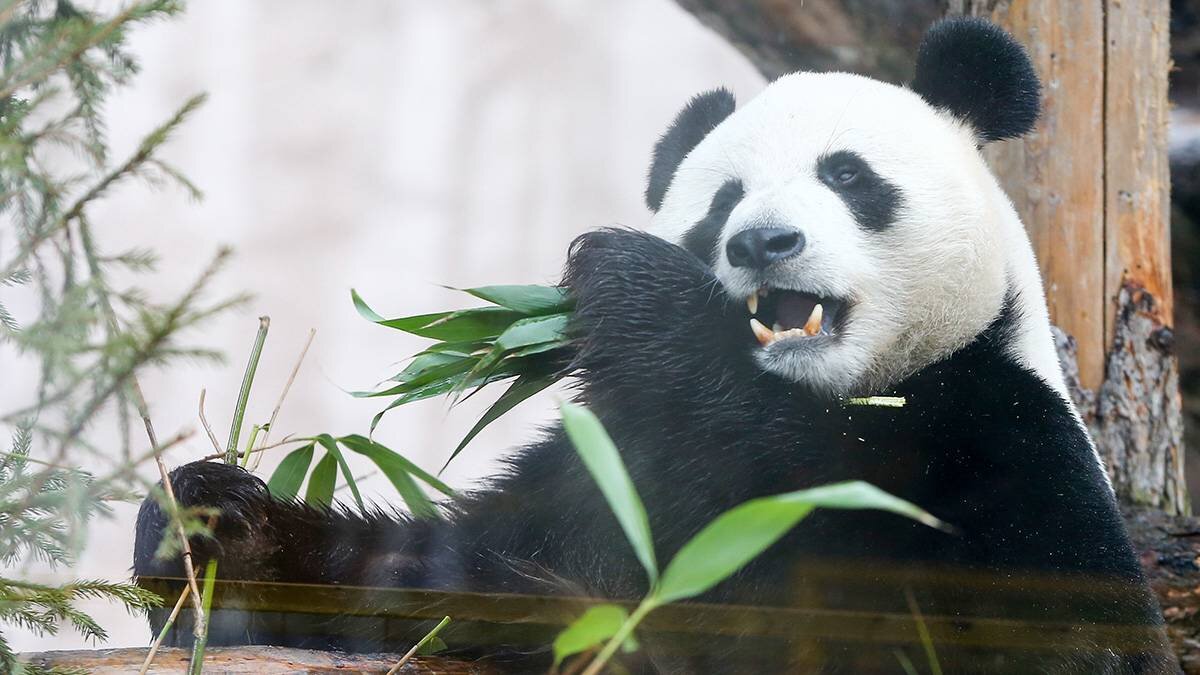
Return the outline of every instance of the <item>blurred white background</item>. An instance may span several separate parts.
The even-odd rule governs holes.
[[[143,27],[131,37],[145,71],[107,107],[113,158],[127,157],[141,138],[195,92],[209,91],[210,99],[170,144],[165,155],[207,193],[203,203],[191,203],[180,191],[153,192],[138,184],[115,191],[90,214],[108,247],[148,246],[164,255],[153,286],[165,300],[190,283],[221,244],[232,244],[238,256],[214,286],[218,295],[248,290],[256,296],[247,311],[227,316],[191,336],[195,343],[225,351],[227,366],[181,366],[142,380],[160,437],[198,426],[196,411],[200,388],[208,388],[208,414],[223,441],[259,313],[273,321],[246,422],[266,421],[310,327],[318,337],[280,415],[275,435],[362,432],[385,400],[353,400],[345,391],[369,388],[422,341],[362,321],[348,299],[354,286],[381,313],[391,316],[465,306],[465,296],[438,287],[557,281],[568,242],[581,231],[612,224],[642,227],[648,215],[641,198],[651,146],[689,96],[725,84],[744,102],[762,86],[762,78],[729,46],[668,0],[440,0],[379,0],[333,3],[316,0],[207,0],[193,3],[180,21]],[[386,416],[375,437],[432,471],[438,468],[487,402],[479,400],[449,411],[437,400],[398,409]],[[520,407],[484,432],[446,472],[447,481],[461,488],[495,470],[497,458],[553,417],[553,397],[547,394]],[[76,570],[36,570],[41,578],[129,576],[135,505],[120,505],[114,519],[96,524]],[[150,640],[144,620],[102,603],[84,606],[112,632],[110,646],[141,646]],[[10,352],[0,350],[0,410],[28,399],[33,371]],[[18,651],[86,646],[69,628],[55,638],[37,638],[5,626]],[[171,467],[212,452],[201,432],[167,456]],[[398,500],[385,481],[371,479],[366,491],[378,501]],[[268,476],[281,452],[264,460],[261,473]]]

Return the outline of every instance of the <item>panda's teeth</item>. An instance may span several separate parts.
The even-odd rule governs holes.
[[[782,325],[776,322],[772,327],[772,331],[777,334],[785,332],[785,330]]]
[[[755,318],[750,318],[750,326],[755,336],[762,346],[766,347],[773,343],[777,338],[776,334]]]
[[[808,336],[814,336],[820,333],[821,329],[821,323],[823,316],[823,306],[818,302],[814,307],[807,321],[803,327],[804,334]]]
[[[753,293],[748,297],[746,301],[747,305],[749,311],[752,316],[757,314],[758,304],[758,293]]]

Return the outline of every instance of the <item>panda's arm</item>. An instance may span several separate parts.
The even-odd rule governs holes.
[[[220,580],[251,582],[229,592],[255,594],[263,589],[253,582],[404,587],[423,577],[423,552],[430,536],[429,523],[380,512],[361,515],[339,508],[314,508],[296,500],[273,499],[260,479],[237,466],[201,461],[177,467],[170,475],[176,499],[181,508],[209,507],[217,512],[212,537],[194,536],[190,539],[194,566],[200,574],[209,559],[217,560]],[[133,576],[182,578],[185,570],[178,549],[169,555],[156,556],[164,537],[173,538],[177,535],[156,498],[152,496],[145,499],[138,513],[134,551]],[[296,644],[287,637],[270,631],[257,613],[225,611],[216,615],[209,634],[211,644]],[[167,608],[150,612],[151,629],[157,633],[168,615]],[[188,630],[176,630],[178,640],[189,640]]]

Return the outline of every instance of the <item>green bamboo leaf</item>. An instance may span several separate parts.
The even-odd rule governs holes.
[[[471,387],[482,387],[488,384],[513,377],[518,375],[517,368],[505,363],[495,369],[485,377],[469,377],[465,374],[457,375],[441,380],[425,384],[415,388],[405,387],[399,390],[400,395],[374,417],[368,431],[372,434],[384,415],[391,410],[402,405],[450,393],[464,390]],[[370,395],[372,392],[361,392],[354,395]],[[396,392],[398,388],[394,388],[388,391]]]
[[[505,360],[521,359],[567,346],[571,343],[566,339],[560,339],[538,344],[534,344],[514,351],[506,355]]]
[[[452,352],[423,352],[416,355],[404,369],[389,379],[401,383],[409,382],[427,372],[433,369],[460,362],[470,355],[462,355]]]
[[[446,380],[462,380],[461,376],[474,368],[479,360],[475,358],[457,359],[451,363],[430,367],[424,372],[409,380],[383,390],[351,392],[354,397],[363,398],[393,396],[412,392],[429,384]]]
[[[389,479],[395,484],[394,476],[403,476],[410,479],[414,477],[424,482],[448,497],[455,497],[454,490],[436,477],[425,471],[402,455],[379,443],[360,435],[354,434],[338,439],[344,446],[371,459]],[[432,504],[425,498],[426,503],[432,508]]]
[[[465,357],[476,355],[480,351],[487,348],[491,342],[483,341],[460,341],[458,342],[438,342],[426,348],[420,355],[434,353],[442,353]]]
[[[386,319],[375,312],[352,289],[352,299],[360,315],[376,324],[432,339],[449,342],[477,341],[498,336],[512,323],[526,317],[522,313],[502,307],[486,307]]]
[[[500,363],[507,353],[515,349],[555,341],[564,340],[568,319],[566,313],[548,316],[527,318],[513,323],[498,337],[490,351],[478,361],[470,371],[468,379],[463,382],[465,389],[473,379],[487,376]]]
[[[498,348],[508,351],[522,347],[565,339],[565,333],[569,318],[569,314],[556,314],[552,315],[527,318],[514,323],[498,336],[495,343]]]
[[[610,604],[604,604],[591,607],[557,636],[553,642],[554,662],[556,668],[566,658],[600,645],[614,636],[629,617],[627,611],[622,607]]]
[[[779,539],[815,508],[858,509],[880,509],[911,518],[929,526],[946,529],[946,525],[914,505],[861,481],[852,481],[751,500],[723,513],[707,525],[680,549],[664,572],[660,583],[653,593],[656,603],[666,603],[699,595],[733,574]]]
[[[374,448],[371,452],[385,456],[389,462],[393,462],[403,471],[412,475],[449,497],[455,497],[456,493],[449,486],[433,475],[427,472],[400,454],[377,442],[357,434],[353,434],[340,438],[346,446],[356,450],[369,447]]]
[[[555,383],[559,378],[553,375],[543,376],[528,374],[522,374],[513,383],[488,409],[463,438],[439,471],[439,475],[450,463],[482,429],[518,404]]]
[[[421,656],[427,656],[434,655],[447,650],[449,646],[441,639],[433,636],[427,643],[416,650],[416,655]]]
[[[317,464],[309,477],[305,498],[306,502],[315,507],[328,507],[332,504],[337,472],[337,463],[332,455],[326,454]]]
[[[457,311],[420,327],[409,327],[405,331],[427,338],[450,342],[459,341],[476,341],[497,337],[512,324],[526,317],[522,314],[502,307],[484,307]],[[393,321],[388,321],[381,324],[393,327]]]
[[[327,434],[321,434],[315,437],[316,442],[323,446],[328,453],[328,456],[332,456],[340,468],[350,490],[361,512],[366,512],[365,504],[362,498],[355,479],[345,459],[334,438]]]
[[[272,474],[267,484],[268,492],[277,499],[284,500],[290,500],[295,498],[312,462],[314,451],[314,443],[309,443],[289,453],[280,463]]]
[[[571,305],[566,289],[560,287],[536,285],[497,285],[466,289],[458,289],[484,300],[529,315],[536,315],[567,311]]]
[[[658,572],[648,520],[644,507],[615,445],[596,416],[584,407],[566,402],[560,405],[564,429],[582,460],[603,494],[647,573],[652,587],[658,577]]]

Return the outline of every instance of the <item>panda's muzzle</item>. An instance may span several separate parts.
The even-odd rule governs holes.
[[[827,338],[836,336],[843,317],[843,313],[846,303],[840,299],[791,290],[763,287],[747,299],[747,308],[751,316],[750,327],[758,341],[764,348],[785,340],[809,340],[823,337]]]

